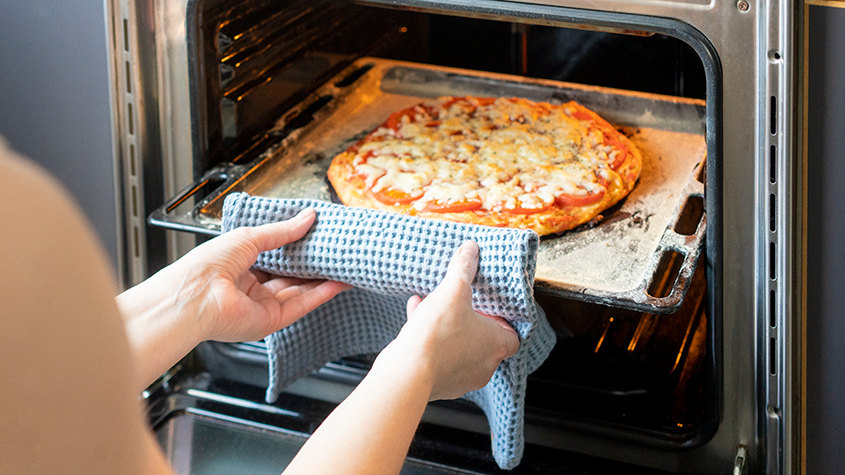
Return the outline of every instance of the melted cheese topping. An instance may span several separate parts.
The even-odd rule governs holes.
[[[357,151],[353,162],[356,172],[366,176],[366,183],[373,191],[394,190],[417,199],[411,205],[421,211],[431,204],[445,205],[480,200],[484,210],[542,209],[550,205],[562,194],[581,196],[604,191],[596,176],[608,179],[607,171],[619,152],[605,143],[600,129],[590,127],[591,122],[575,119],[567,108],[523,99],[497,99],[492,103],[481,104],[474,98],[442,97],[403,112],[393,129],[384,125],[373,132]]]

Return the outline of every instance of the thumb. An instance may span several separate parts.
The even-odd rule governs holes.
[[[408,300],[406,306],[406,315],[408,319],[410,319],[423,299],[417,295],[412,295]]]
[[[473,241],[467,241],[458,248],[449,264],[446,275],[439,287],[444,287],[443,283],[447,283],[449,288],[470,288],[477,271],[478,263],[479,249],[478,244]]]
[[[259,252],[273,250],[300,239],[306,234],[313,224],[316,218],[316,213],[314,209],[309,207],[301,211],[292,218],[278,222],[265,224],[248,229],[251,233],[251,240]]]
[[[518,335],[515,330],[504,318],[497,316],[482,314],[482,316],[490,319],[497,323],[501,329],[497,332],[502,339],[504,346],[506,348],[505,355],[505,359],[515,355],[519,348],[520,344],[520,340]]]

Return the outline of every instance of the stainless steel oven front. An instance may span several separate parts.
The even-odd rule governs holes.
[[[171,201],[186,189],[211,186],[200,179],[219,164],[246,163],[281,145],[267,131],[296,119],[319,120],[319,113],[299,107],[317,88],[364,57],[571,81],[650,93],[698,97],[701,102],[700,130],[706,152],[705,167],[698,176],[704,188],[701,213],[707,216],[707,230],[698,272],[680,311],[660,316],[537,293],[554,323],[581,337],[561,345],[530,383],[523,471],[557,471],[658,470],[676,473],[793,473],[801,467],[800,350],[795,316],[801,301],[800,196],[802,166],[795,153],[801,130],[796,123],[795,5],[791,2],[680,0],[620,1],[374,0],[339,2],[188,0],[107,1],[113,70],[123,245],[120,269],[125,285],[137,282],[194,246],[198,236],[148,225],[147,216],[167,202],[190,213],[198,199]],[[220,438],[243,441],[243,453],[279,454],[272,449],[287,440],[292,449],[367,370],[367,354],[335,362],[297,383],[274,406],[260,402],[267,366],[260,341],[234,345],[204,344],[147,392],[152,420],[178,471],[203,474],[209,457],[226,452]],[[459,402],[431,406],[423,422],[406,471],[493,471],[484,449],[486,425],[473,408]],[[658,67],[672,71],[665,86]],[[619,339],[615,347],[602,342]]]

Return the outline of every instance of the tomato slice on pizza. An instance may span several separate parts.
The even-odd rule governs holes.
[[[454,201],[437,201],[429,202],[423,210],[427,212],[446,213],[458,213],[477,210],[483,206],[483,203],[480,199],[462,198]]]
[[[385,189],[373,190],[373,196],[379,201],[388,205],[396,205],[407,204],[419,198],[419,196],[414,196],[403,191],[390,188],[383,188]]]
[[[580,207],[589,206],[600,202],[604,197],[607,191],[601,190],[594,193],[572,194],[562,193],[556,196],[555,201],[558,206],[563,207],[569,206],[572,207]]]
[[[359,142],[334,158],[328,172],[329,179],[343,204],[398,212],[418,216],[494,226],[531,229],[542,235],[563,232],[591,220],[626,196],[633,188],[642,168],[642,156],[630,141],[596,113],[574,102],[558,105],[518,98],[441,97],[395,112]]]

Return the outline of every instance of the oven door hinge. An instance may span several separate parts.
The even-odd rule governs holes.
[[[745,446],[739,445],[737,448],[737,453],[736,453],[733,471],[733,475],[746,475],[746,470],[747,450]]]

